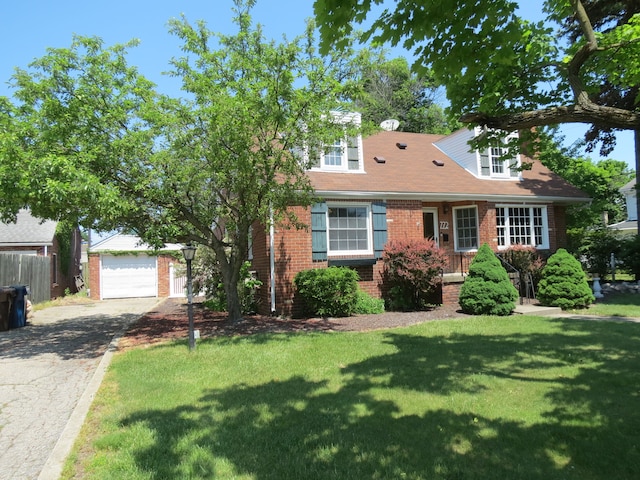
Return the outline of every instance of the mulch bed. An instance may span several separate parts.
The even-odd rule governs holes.
[[[326,332],[335,331],[363,331],[406,326],[441,319],[467,317],[455,306],[440,306],[427,311],[411,312],[387,312],[376,315],[359,315],[343,318],[311,318],[297,319],[258,315],[247,315],[239,322],[233,323],[228,320],[225,312],[213,312],[204,308],[200,299],[196,299],[193,304],[194,326],[200,333],[201,337],[250,335],[260,333]],[[150,346],[164,341],[188,338],[188,307],[185,299],[169,298],[157,305],[154,309],[143,316],[132,325],[120,341],[120,348],[128,348],[138,346]]]

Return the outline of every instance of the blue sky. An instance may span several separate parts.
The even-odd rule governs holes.
[[[4,2],[0,19],[0,44],[3,48],[0,64],[0,95],[11,95],[7,83],[15,67],[25,67],[34,59],[44,55],[48,47],[69,47],[73,34],[102,37],[106,45],[125,42],[136,37],[142,43],[129,54],[130,63],[138,66],[142,73],[157,84],[164,93],[178,92],[179,83],[160,74],[168,68],[168,62],[171,57],[180,55],[179,40],[168,33],[166,26],[168,20],[184,14],[190,21],[205,20],[209,28],[215,32],[232,33],[236,30],[231,22],[233,0],[108,0],[20,0],[15,2]],[[254,21],[263,25],[266,37],[278,40],[285,34],[290,39],[304,32],[304,21],[313,15],[313,0],[258,0],[252,14]],[[618,138],[618,147],[609,157],[625,161],[633,168],[634,164],[633,135],[629,132],[623,132]],[[520,0],[524,16],[532,19],[541,18],[540,3],[529,0]],[[563,129],[567,145],[583,136],[586,127],[582,125],[567,125]],[[393,49],[391,57],[406,55],[401,49]],[[595,152],[590,157],[600,159]]]

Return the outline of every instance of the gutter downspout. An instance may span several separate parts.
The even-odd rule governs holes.
[[[273,213],[271,210],[270,215],[270,284],[271,306],[270,310],[272,315],[275,315],[276,311],[276,290],[275,259],[275,251],[274,253],[275,245],[275,231],[273,219]]]

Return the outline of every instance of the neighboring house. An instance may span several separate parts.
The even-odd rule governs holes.
[[[350,266],[358,271],[362,288],[375,296],[381,296],[382,252],[387,241],[433,238],[448,255],[449,261],[442,293],[442,303],[456,303],[461,281],[471,259],[480,245],[487,242],[496,252],[517,244],[531,245],[548,254],[566,245],[565,209],[568,205],[590,201],[586,194],[568,183],[535,160],[519,156],[507,161],[502,161],[503,148],[491,148],[484,152],[470,151],[468,141],[481,131],[464,129],[447,136],[384,131],[363,139],[348,139],[329,148],[308,173],[320,201],[308,209],[296,207],[294,212],[310,229],[300,230],[275,227],[274,234],[256,225],[253,230],[253,267],[264,286],[260,290],[262,311],[286,314],[296,313],[298,307],[293,284],[294,277],[300,270],[337,265]],[[532,166],[527,170],[518,169],[524,160]]]
[[[74,294],[76,291],[75,276],[80,275],[80,265],[81,237],[78,228],[69,234],[71,238],[60,239],[56,234],[58,222],[36,218],[27,209],[23,209],[18,212],[16,222],[0,224],[0,253],[7,253],[48,257],[51,261],[50,266],[50,298],[54,298],[64,295],[66,288]]]
[[[608,227],[619,231],[624,234],[636,234],[638,230],[637,221],[638,223],[637,200],[636,179],[633,179],[620,189],[620,192],[625,196],[627,212],[627,217],[625,221],[609,225]]]
[[[169,244],[159,251],[155,251],[149,246],[143,243],[139,237],[132,235],[116,234],[90,246],[88,254],[89,260],[89,274],[90,298],[97,299],[180,296],[184,292],[176,291],[176,287],[172,281],[174,268],[179,262],[181,245]]]

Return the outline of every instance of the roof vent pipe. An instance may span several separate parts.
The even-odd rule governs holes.
[[[407,143],[401,142],[396,143],[396,145],[398,148],[403,150],[407,148]]]

